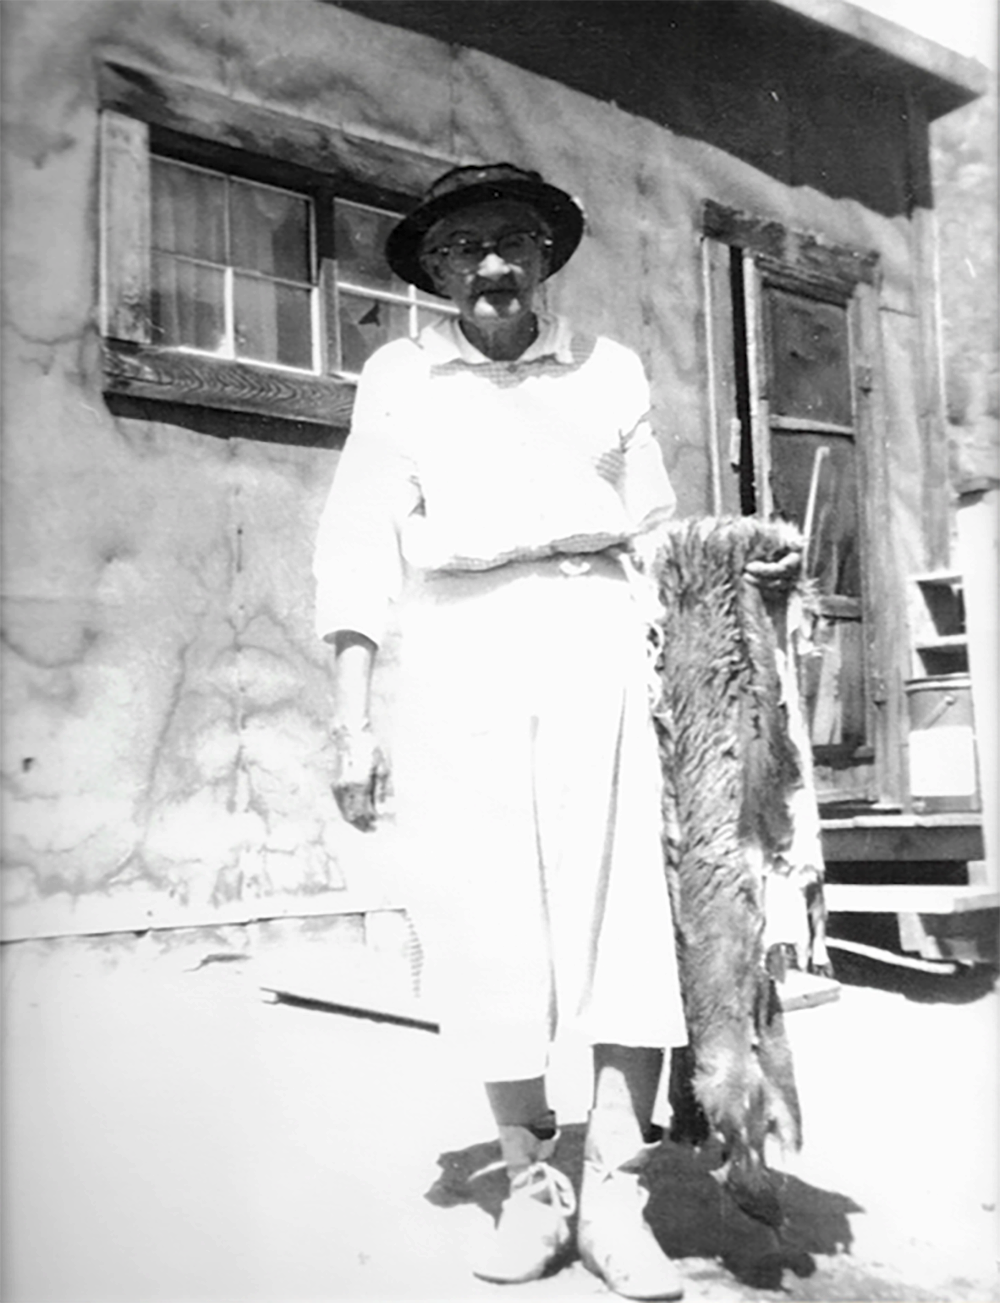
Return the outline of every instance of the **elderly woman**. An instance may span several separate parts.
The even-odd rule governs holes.
[[[538,286],[569,260],[583,235],[582,213],[570,196],[517,166],[497,165],[453,169],[390,234],[386,259],[402,279],[452,302],[459,311],[375,352],[361,375],[350,434],[319,531],[315,562],[318,631],[336,653],[337,799],[346,818],[364,829],[375,819],[380,758],[368,724],[370,678],[392,603],[398,602],[402,653],[399,717],[393,744],[394,788],[415,883],[416,915],[436,981],[444,1031],[454,1035],[487,1088],[511,1189],[477,1276],[500,1283],[534,1280],[567,1257],[575,1192],[550,1161],[559,1138],[544,1086],[548,1051],[557,1028],[579,1027],[594,1047],[594,1093],[587,1134],[576,1243],[584,1263],[620,1295],[637,1299],[679,1298],[681,1281],[644,1220],[643,1160],[659,1136],[651,1117],[666,1048],[686,1042],[660,842],[657,760],[649,716],[644,616],[628,555],[636,540],[672,515],[675,499],[648,421],[649,387],[636,354],[537,309]]]

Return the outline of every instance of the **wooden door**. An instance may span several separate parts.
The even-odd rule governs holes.
[[[904,622],[890,518],[879,320],[878,260],[876,254],[833,245],[758,217],[706,201],[703,216],[702,262],[708,390],[710,510],[713,514],[756,514],[789,518],[807,533],[806,566],[817,595],[812,648],[803,658],[803,692],[814,753],[818,793],[823,804],[897,805],[901,798],[901,671]]]
[[[868,689],[872,679],[865,589],[869,565],[862,496],[863,455],[860,448],[852,299],[842,287],[817,283],[764,256],[746,254],[741,261],[748,344],[747,399],[752,456],[741,469],[752,481],[753,510],[767,517],[775,516],[795,522],[805,535],[805,570],[817,596],[812,649],[803,662],[803,696],[816,762],[820,799],[869,801],[875,797],[872,704]]]

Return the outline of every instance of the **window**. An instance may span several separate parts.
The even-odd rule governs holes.
[[[338,361],[340,369],[347,374],[356,375],[373,350],[392,339],[416,335],[432,316],[455,311],[445,301],[425,294],[402,281],[392,273],[383,256],[386,238],[398,215],[372,206],[335,198],[334,203],[334,249],[336,266]]]
[[[774,513],[799,525],[807,539],[806,567],[821,597],[861,598],[858,469],[848,314],[844,303],[826,301],[770,281],[765,274],[761,283],[765,353],[769,396],[768,411],[771,436],[770,483]]]
[[[312,372],[319,371],[319,332],[313,208],[309,197],[154,155],[152,159],[151,326],[153,340],[160,345]]]
[[[414,337],[433,315],[455,311],[447,304],[396,278],[382,256],[386,239],[399,213],[337,198],[326,199],[333,209],[332,251],[335,267],[335,321],[323,321],[316,242],[316,201],[307,195],[153,154],[151,161],[151,335],[159,346],[319,374],[322,368],[324,331],[331,333],[333,370],[356,377],[369,356],[383,344],[400,337]]]
[[[354,139],[345,132],[116,64],[101,68],[101,329],[106,393],[347,427],[358,374],[373,350],[393,338],[415,334],[432,316],[452,310],[448,304],[397,280],[381,253],[389,228],[448,163],[374,141]]]

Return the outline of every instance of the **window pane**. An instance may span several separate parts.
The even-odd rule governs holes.
[[[438,320],[443,316],[456,316],[457,312],[447,312],[445,303],[443,301],[441,306],[436,308],[426,307],[418,307],[417,314],[417,325],[418,331],[422,329],[433,321]]]
[[[185,346],[215,352],[222,348],[225,336],[224,297],[224,272],[219,269],[157,253],[153,259],[153,280],[151,310],[154,342],[169,346]]]
[[[339,200],[334,205],[334,234],[338,281],[369,288],[378,288],[403,293],[407,291],[407,285],[393,274],[385,260],[383,253],[388,233],[398,220],[396,216]]]
[[[846,309],[836,304],[820,302],[770,286],[766,291],[770,340],[770,400],[772,413],[849,426],[853,424],[849,360],[849,338]]]
[[[310,293],[308,289],[284,285],[258,278],[243,276],[236,274],[234,288],[235,337],[237,356],[264,362],[273,362],[304,369],[313,369]]]
[[[221,264],[225,262],[225,180],[220,176],[200,171],[175,162],[153,157],[152,162],[152,243],[154,249],[178,253]]]
[[[861,622],[820,617],[814,631],[812,652],[804,659],[802,667],[803,704],[813,746],[859,746],[865,743],[867,730],[865,693],[863,626]]]
[[[776,513],[782,517],[804,527],[811,492],[814,502],[808,554],[809,571],[822,595],[861,596],[858,527],[858,498],[856,449],[852,440],[846,437],[780,431],[772,435],[772,487]]]
[[[309,203],[307,199],[252,183],[234,180],[231,184],[231,260],[234,267],[308,284],[310,280],[309,234]]]
[[[408,336],[408,306],[356,295],[341,290],[339,310],[340,348],[342,370],[356,374],[374,350],[390,340]]]

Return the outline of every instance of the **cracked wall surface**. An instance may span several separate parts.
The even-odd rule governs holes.
[[[886,297],[904,314],[913,309],[906,225],[801,186],[795,193],[743,161],[478,52],[445,44],[307,0],[9,0],[2,6],[6,144],[4,158],[3,748],[5,928],[11,937],[142,928],[400,903],[392,827],[365,837],[339,821],[329,791],[330,664],[312,629],[310,559],[315,522],[337,464],[336,450],[238,437],[217,438],[171,422],[170,411],[114,412],[103,395],[97,320],[98,70],[109,59],[333,127],[379,136],[443,159],[509,159],[540,171],[582,199],[589,235],[568,272],[545,286],[550,306],[637,349],[652,379],[654,421],[685,515],[711,507],[698,225],[704,195],[881,254]],[[391,718],[392,654],[378,690],[379,720]]]
[[[998,85],[995,76],[986,96],[934,124],[932,135],[938,217],[947,411],[952,480],[959,492],[970,486],[1000,479],[1000,304],[997,296],[998,230],[997,179]]]

